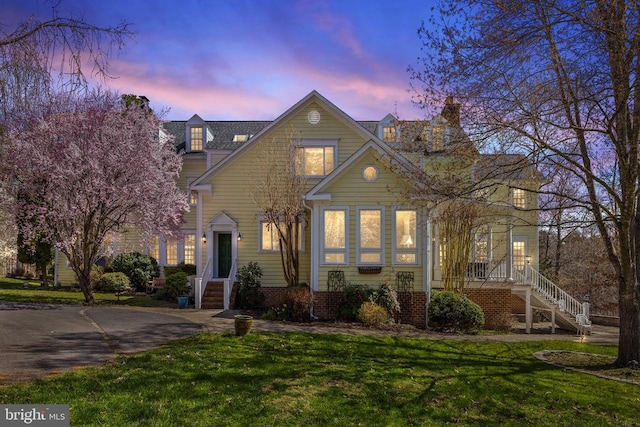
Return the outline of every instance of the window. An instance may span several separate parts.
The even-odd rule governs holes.
[[[432,150],[436,151],[445,149],[444,148],[444,128],[441,126],[437,126],[432,129],[432,140],[431,142],[432,146]]]
[[[196,264],[195,255],[196,238],[195,234],[186,234],[184,237],[184,260],[185,264]]]
[[[170,239],[166,241],[166,265],[176,265],[178,262],[178,245],[176,239]]]
[[[526,209],[526,195],[525,190],[519,189],[512,189],[512,204],[515,208],[522,209]]]
[[[247,134],[236,134],[235,136],[234,134],[233,142],[245,142],[249,139],[249,135]]]
[[[512,250],[513,270],[520,272],[524,272],[526,257],[526,242],[523,240],[518,240],[515,237],[512,243]]]
[[[358,254],[358,264],[374,264],[378,265],[383,263],[383,238],[384,234],[383,229],[383,209],[374,209],[360,208],[358,211],[358,226],[357,230]]]
[[[490,259],[490,229],[487,227],[483,227],[478,229],[474,236],[474,262],[487,263]]]
[[[260,223],[260,252],[279,252],[280,248],[278,232],[274,225],[264,221]],[[304,221],[301,221],[298,225],[298,247],[299,251],[304,251],[304,227],[303,225]]]
[[[394,252],[394,263],[399,264],[417,264],[417,244],[416,240],[417,234],[417,214],[416,210],[398,209],[394,213],[394,244],[393,248]]]
[[[157,261],[159,261],[159,240],[158,235],[152,235],[149,242],[149,247],[148,254]]]
[[[396,141],[396,128],[393,126],[384,126],[383,129],[383,140],[388,142],[392,142]]]
[[[369,182],[373,182],[377,180],[378,176],[378,170],[375,166],[369,165],[363,169],[363,177],[364,181]]]
[[[190,151],[201,151],[203,148],[203,127],[190,127]]]
[[[326,264],[347,264],[347,215],[348,213],[346,209],[329,209],[324,211],[323,218],[323,262]]]
[[[300,146],[295,148],[295,169],[296,175],[305,176],[326,176],[334,170],[335,166],[336,145],[314,146],[308,146]]]

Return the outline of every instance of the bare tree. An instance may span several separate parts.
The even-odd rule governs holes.
[[[621,0],[531,1],[514,0],[477,2],[463,0],[444,2],[421,31],[426,56],[414,74],[414,87],[419,90],[419,104],[426,107],[443,96],[442,91],[459,95],[472,117],[473,137],[486,142],[485,149],[512,150],[525,154],[543,170],[557,168],[565,170],[579,181],[583,190],[575,194],[561,194],[575,205],[588,209],[603,239],[609,261],[616,272],[619,293],[620,329],[617,364],[621,366],[640,358],[640,172],[638,147],[640,127],[640,82],[637,78],[640,67],[640,4]]]
[[[27,120],[49,101],[49,97],[54,93],[62,91],[71,91],[87,87],[87,76],[108,77],[108,59],[122,49],[125,40],[132,35],[128,23],[123,22],[113,26],[102,27],[94,25],[81,18],[59,16],[57,7],[59,2],[51,0],[51,18],[41,21],[32,16],[27,18],[8,31],[4,31],[8,24],[0,25],[0,138],[4,133],[3,128],[17,125],[17,121]]]
[[[289,130],[281,137],[275,137],[261,142],[256,149],[261,151],[256,157],[258,160],[252,174],[250,194],[269,232],[276,231],[284,278],[289,286],[299,285],[299,255],[302,227],[305,216],[303,197],[306,191],[306,180],[300,170],[299,158],[291,162],[291,155],[296,152],[297,143],[301,140],[299,136],[294,130]]]

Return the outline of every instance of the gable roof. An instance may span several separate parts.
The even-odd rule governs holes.
[[[370,140],[359,149],[317,184],[306,193],[305,200],[327,200],[327,195],[321,193],[332,184],[356,162],[369,151],[373,150],[380,155],[379,160],[387,166],[397,175],[405,179],[411,185],[416,186],[420,186],[420,181],[416,181],[415,178],[422,176],[425,172],[382,141],[376,138]]]
[[[262,138],[279,125],[298,112],[310,103],[315,102],[319,104],[341,122],[356,133],[363,137],[365,140],[375,138],[375,135],[366,128],[357,122],[321,95],[315,89],[272,122],[270,122],[246,142],[241,144],[230,154],[198,178],[194,183],[194,185],[204,184],[212,177],[224,169],[233,162],[246,151],[252,147]]]

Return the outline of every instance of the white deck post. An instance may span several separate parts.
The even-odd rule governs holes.
[[[525,331],[527,334],[531,333],[532,321],[532,317],[531,294],[531,289],[527,287],[526,291],[525,304],[526,302],[525,319]]]

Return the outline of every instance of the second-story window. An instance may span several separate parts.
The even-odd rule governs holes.
[[[203,150],[203,127],[190,127],[190,151],[199,151]]]
[[[444,128],[441,126],[437,126],[432,129],[432,134],[431,147],[433,151],[438,151],[444,149]]]
[[[519,189],[512,189],[512,206],[518,209],[526,209],[526,194],[525,190]]]
[[[295,148],[294,161],[295,173],[300,176],[315,177],[319,177],[326,176],[334,170],[336,161],[336,144],[329,145],[302,145]]]
[[[391,142],[396,141],[396,128],[393,126],[384,126],[383,129],[383,140],[387,142]]]

